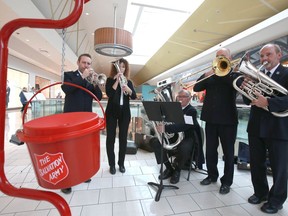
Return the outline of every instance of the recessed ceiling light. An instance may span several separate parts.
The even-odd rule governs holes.
[[[86,12],[85,15],[89,16],[91,14],[88,12]]]

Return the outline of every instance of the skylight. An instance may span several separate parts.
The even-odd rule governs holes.
[[[150,58],[172,35],[205,0],[133,0],[129,0],[128,3],[124,29],[125,29],[133,33],[133,54],[128,57],[129,61],[144,65]]]

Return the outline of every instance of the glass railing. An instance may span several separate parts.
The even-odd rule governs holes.
[[[131,113],[131,120],[128,133],[129,135],[127,139],[134,140],[135,136],[135,133],[138,133],[150,135],[152,127],[151,123],[148,119],[144,110],[142,102],[137,100],[138,101],[130,101]],[[38,118],[44,116],[60,113],[63,111],[64,99],[48,99],[41,101],[35,101],[31,102],[31,106],[30,117],[32,119]],[[247,142],[247,134],[246,129],[250,111],[250,106],[242,105],[237,106],[239,119],[239,122],[237,134],[237,140]],[[198,113],[198,120],[201,127],[205,128],[205,122],[201,121],[200,117],[202,106],[201,104],[192,104],[197,109]],[[100,106],[97,102],[93,102],[93,112],[97,113],[101,118],[104,115]],[[107,100],[102,100],[100,103],[104,110],[105,111],[107,103]],[[105,130],[101,133],[106,134]]]

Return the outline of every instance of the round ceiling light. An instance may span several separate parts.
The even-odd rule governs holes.
[[[94,31],[94,48],[96,52],[102,55],[113,57],[123,57],[131,55],[133,51],[132,48],[132,34],[128,31],[121,29],[109,27],[104,27],[106,28],[100,28]]]

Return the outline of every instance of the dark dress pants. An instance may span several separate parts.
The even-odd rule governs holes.
[[[117,117],[112,114],[110,114],[106,115],[106,129],[107,133],[106,144],[106,149],[108,158],[109,166],[115,166],[115,155],[114,151],[115,145],[116,131],[117,125],[118,123],[119,131],[119,146],[118,161],[118,165],[123,167],[124,163],[127,146],[127,141],[128,129],[131,117],[130,112],[131,111],[125,112],[122,109],[122,112],[120,112],[118,117]]]
[[[184,164],[190,159],[193,146],[193,142],[192,138],[186,138],[188,139],[183,139],[179,144],[175,150],[169,150],[169,151],[164,148],[163,151],[163,163],[169,162],[169,156],[174,156],[174,154],[176,158],[175,161],[176,162],[179,169],[183,168]],[[152,149],[153,147],[157,163],[160,164],[161,162],[161,149],[162,147],[160,143],[157,138],[153,138],[153,141],[151,141]]]
[[[261,138],[253,136],[248,136],[249,140],[250,157],[251,175],[255,195],[259,197],[268,196],[268,201],[273,205],[278,207],[282,205],[285,201],[287,197],[288,161],[288,140],[278,140],[266,138]],[[268,152],[273,179],[273,184],[270,190],[268,185],[266,169],[267,150],[268,148]]]
[[[225,159],[224,164],[224,175],[220,178],[221,183],[226,185],[231,186],[233,182],[234,168],[234,148],[236,139],[237,129],[237,124],[233,125],[229,125],[213,124],[206,122],[205,130],[206,136],[206,161],[207,165],[208,175],[213,181],[217,180],[219,176],[218,167],[217,169],[218,159],[218,153],[217,149],[219,145],[219,138],[221,143],[221,144]]]

